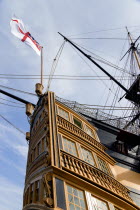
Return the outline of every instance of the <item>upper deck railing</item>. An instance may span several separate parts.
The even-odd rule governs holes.
[[[125,126],[129,121],[128,121],[124,119],[119,119],[119,117],[112,115],[106,113],[96,108],[92,108],[86,105],[80,104],[79,103],[75,101],[71,101],[61,98],[57,96],[56,99],[60,102],[77,112],[81,114],[83,114],[90,117],[103,122],[107,124],[115,127],[119,129],[123,129]],[[135,125],[130,125],[132,126],[128,126],[127,131],[136,134],[138,134],[139,130],[139,128]]]
[[[99,169],[93,166],[66,152],[61,150],[60,154],[61,156],[61,161],[62,167],[63,169],[69,171],[67,172],[72,172],[78,176],[80,177],[84,177],[87,180],[89,180],[95,184],[99,185],[99,186],[104,188],[112,193],[113,193],[121,197],[130,202],[132,202],[132,200],[129,194],[129,190],[119,182],[111,176],[105,173]]]

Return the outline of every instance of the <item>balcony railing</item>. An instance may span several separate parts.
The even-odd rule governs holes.
[[[79,128],[73,124],[63,118],[58,115],[57,117],[58,121],[58,125],[63,128],[67,130],[77,136],[92,144],[92,145],[96,147],[102,151],[106,150],[105,149],[105,147],[100,143],[89,135]]]
[[[111,192],[115,193],[115,194],[120,196],[128,201],[132,202],[132,200],[129,195],[129,190],[119,182],[112,177],[105,173],[93,166],[85,162],[74,156],[63,151],[61,151],[61,158],[62,168],[70,172],[74,173],[78,176],[79,176],[83,177],[100,186]]]

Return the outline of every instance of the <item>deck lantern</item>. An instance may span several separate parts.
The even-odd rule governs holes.
[[[36,85],[36,90],[35,91],[38,96],[41,96],[42,94],[43,88],[44,88],[42,84],[38,83]]]
[[[28,116],[32,115],[32,113],[34,109],[33,105],[29,103],[27,104],[26,105],[26,115]]]
[[[29,141],[30,139],[30,132],[26,132],[26,140]]]

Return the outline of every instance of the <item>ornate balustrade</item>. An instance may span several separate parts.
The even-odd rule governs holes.
[[[83,177],[101,187],[101,186],[107,190],[116,194],[122,197],[128,201],[132,202],[132,200],[129,195],[129,190],[119,182],[112,177],[105,173],[93,166],[83,161],[78,158],[67,153],[63,151],[61,151],[61,160],[62,168],[75,174]]]
[[[102,151],[106,150],[105,149],[105,147],[100,143],[92,137],[76,126],[63,118],[61,116],[57,115],[57,121],[59,126],[63,128],[68,130],[68,131],[81,138],[87,141],[92,144],[92,145],[96,147]]]

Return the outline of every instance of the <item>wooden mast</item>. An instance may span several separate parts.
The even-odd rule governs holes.
[[[137,54],[137,47],[136,49],[135,44],[140,37],[140,35],[133,43],[133,40],[129,31],[128,30],[127,26],[126,28],[128,35],[129,38],[131,42],[131,46],[129,50],[126,52],[130,52],[130,50],[132,50],[132,54],[133,53],[137,63],[139,69],[140,71],[140,63],[139,58]],[[138,108],[138,112],[130,122],[125,125],[124,129],[125,129],[130,125],[136,121],[140,116],[140,113]],[[126,54],[123,56],[124,57]],[[138,107],[139,109],[139,106]]]
[[[41,49],[41,84],[43,87],[43,46]]]
[[[35,91],[39,97],[40,96],[42,95],[43,87],[44,89],[43,84],[43,45],[41,48],[41,61],[40,74],[40,83],[37,83],[36,85],[36,89]]]
[[[129,31],[128,30],[127,26],[126,29],[130,40],[131,41],[132,51],[134,55],[138,65],[140,71],[140,63],[137,53],[135,45],[136,42],[133,42],[132,38]],[[139,38],[138,36],[138,38],[137,41]]]
[[[92,59],[90,55],[87,54],[83,51],[76,45],[70,40],[66,37],[60,33],[58,32],[64,39],[77,49],[77,50],[81,52],[81,54],[82,54],[89,60],[93,63],[103,72],[112,80],[119,86],[128,94],[129,94],[129,91],[118,81],[110,74],[101,66],[96,62],[94,62],[96,61]]]
[[[127,89],[119,82],[111,75],[102,67],[91,58],[91,56],[82,51],[82,50],[71,41],[66,37],[60,33],[58,32],[63,38],[73,46],[79,51],[93,63],[111,79],[126,92],[127,95],[130,95],[130,90]],[[136,41],[131,43],[131,47],[129,49],[122,58],[121,61],[125,55],[129,52],[130,52],[132,48],[135,49],[136,49],[135,46],[135,44],[140,37],[140,36],[135,40]],[[134,121],[140,116],[140,113],[139,113],[135,116],[137,117],[134,117],[130,123],[125,126],[126,127],[132,123]],[[135,51],[134,50],[135,54],[136,58],[137,56],[137,62],[138,60],[139,62],[137,55]],[[140,68],[140,63],[138,62],[139,64],[139,70]]]

